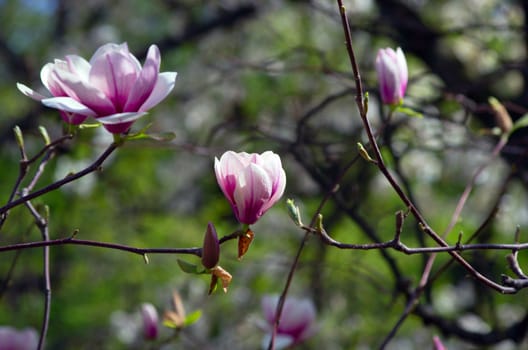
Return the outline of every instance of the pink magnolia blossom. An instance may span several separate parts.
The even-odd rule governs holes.
[[[51,92],[52,97],[47,97],[38,93],[25,85],[17,83],[18,89],[27,96],[42,102],[46,106],[60,110],[60,114],[64,121],[70,124],[81,124],[89,117],[93,117],[103,124],[107,130],[113,133],[122,133],[127,131],[135,120],[146,114],[147,111],[165,98],[173,88],[177,74],[176,72],[159,72],[161,58],[158,47],[154,45],[150,46],[143,68],[134,55],[130,53],[126,43],[118,45],[110,43],[102,46],[97,50],[89,61],[77,55],[67,55],[64,60],[57,59],[52,63],[47,63],[41,70],[41,78],[43,85]]]
[[[231,205],[238,221],[248,225],[253,224],[270,208],[280,199],[284,191],[286,183],[286,176],[282,166],[280,157],[276,154],[270,151],[265,152],[261,154],[249,154],[244,152],[238,153],[231,151],[227,151],[221,157],[219,161],[216,157],[214,166],[218,184]]]
[[[299,299],[292,297],[288,297],[285,301],[283,308],[274,343],[276,349],[282,349],[294,346],[304,341],[314,334],[316,330],[316,326],[315,322],[316,316],[316,312],[315,307],[312,301],[308,299]],[[263,348],[267,348],[268,346],[275,321],[276,309],[279,297],[275,296],[265,296],[262,300],[262,308],[266,322],[265,329],[267,333],[262,342]]]
[[[145,339],[150,340],[156,339],[158,335],[158,327],[159,329],[158,320],[159,320],[158,313],[156,309],[152,304],[148,303],[143,303],[141,306],[141,313],[143,324],[143,335]]]
[[[447,349],[443,344],[438,336],[434,336],[433,339],[433,350],[447,350]]]
[[[403,52],[400,47],[395,51],[391,48],[379,49],[376,59],[375,64],[378,76],[380,89],[381,98],[383,103],[391,105],[399,104],[404,97],[408,81],[408,70],[406,60]]]
[[[35,350],[38,346],[38,342],[39,340],[37,332],[34,329],[28,328],[22,330],[18,330],[12,327],[8,326],[0,326],[0,350]]]

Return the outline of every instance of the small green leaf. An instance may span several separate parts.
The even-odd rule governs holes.
[[[525,114],[519,119],[515,121],[511,130],[510,129],[510,134],[514,132],[515,130],[526,127],[528,126],[528,114]]]
[[[131,135],[127,136],[127,140],[135,140],[148,139],[163,142],[165,142],[173,140],[176,136],[177,135],[173,132],[164,132],[166,133],[154,134],[138,133]]]
[[[177,325],[173,322],[170,320],[164,319],[162,322],[163,326],[170,328],[177,328]]]
[[[202,312],[201,310],[197,310],[187,315],[184,321],[184,326],[188,326],[193,324],[197,322],[201,317],[202,316]]]
[[[399,105],[394,110],[394,111],[399,112],[408,116],[412,117],[423,118],[423,114],[414,110],[410,108]]]
[[[201,267],[192,263],[179,259],[177,259],[177,262],[180,267],[184,272],[192,274],[201,274],[205,273],[205,270]]]

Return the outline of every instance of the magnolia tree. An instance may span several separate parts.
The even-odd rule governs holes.
[[[432,128],[428,121],[441,119],[417,99],[407,102],[407,89],[423,73],[411,70],[402,47],[372,47],[371,62],[360,61],[345,4],[339,0],[336,7],[327,9],[342,43],[339,54],[346,59],[346,71],[322,67],[318,74],[330,74],[346,81],[344,90],[332,93],[290,121],[265,122],[241,122],[238,117],[210,126],[212,138],[223,129],[229,129],[228,140],[221,146],[177,141],[179,136],[157,125],[156,110],[172,98],[173,89],[185,94],[186,84],[177,84],[177,65],[160,72],[161,54],[157,45],[149,46],[142,64],[125,43],[105,43],[88,60],[73,53],[43,65],[39,76],[46,93],[31,84],[17,83],[18,91],[55,111],[53,124],[33,128],[13,127],[20,163],[15,180],[2,186],[10,189],[0,209],[0,233],[16,237],[1,243],[0,252],[14,260],[6,273],[2,293],[10,298],[10,283],[16,285],[16,267],[23,265],[26,252],[41,251],[42,299],[38,320],[22,324],[24,317],[0,327],[0,349],[44,349],[53,333],[69,333],[68,324],[57,325],[53,310],[62,309],[61,302],[85,297],[65,294],[56,300],[52,291],[68,288],[57,275],[69,264],[68,255],[53,260],[53,251],[67,245],[82,255],[87,249],[98,250],[100,255],[118,254],[143,258],[145,264],[125,272],[157,275],[156,269],[170,269],[179,281],[180,289],[193,288],[189,293],[164,287],[148,300],[138,301],[130,312],[106,309],[111,325],[99,327],[111,330],[125,348],[170,348],[177,345],[192,348],[261,348],[265,349],[362,347],[424,348],[445,349],[448,341],[454,344],[495,345],[503,342],[522,343],[528,328],[528,313],[518,310],[501,322],[486,321],[477,308],[480,293],[488,297],[521,298],[528,283],[520,255],[526,248],[520,226],[498,239],[489,239],[489,229],[508,194],[508,187],[518,170],[513,168],[493,190],[482,215],[468,215],[473,224],[461,229],[464,210],[484,210],[472,204],[472,194],[484,183],[487,172],[511,143],[512,136],[528,125],[528,117],[512,118],[505,103],[489,95],[484,108],[494,118],[486,135],[461,135],[495,143],[477,163],[463,167],[468,175],[450,189],[454,209],[433,213],[447,206],[424,185],[412,185],[409,167],[402,166],[408,148],[418,152],[422,143],[413,140],[413,129],[421,139]],[[188,243],[175,243],[170,239],[155,240],[149,233],[141,244],[127,235],[128,220],[149,210],[150,202],[140,200],[135,209],[119,218],[119,243],[87,234],[80,227],[53,228],[54,206],[65,207],[64,200],[49,200],[50,193],[78,187],[88,178],[102,181],[111,176],[120,153],[145,147],[165,153],[168,145],[191,156],[171,176],[175,182],[196,159],[207,158],[207,169],[200,168],[200,179],[191,177],[178,198],[185,203],[202,180],[219,185],[209,194],[222,200],[201,200],[201,213],[186,212],[194,224],[168,225],[166,235],[189,235]],[[105,147],[90,150],[97,153],[94,160],[76,170],[54,178],[49,169],[94,135],[101,135]],[[325,124],[314,120],[327,106],[351,96],[337,111],[358,128],[325,133]],[[203,295],[202,303],[223,305],[232,293],[247,303],[227,310],[202,307],[191,299]],[[138,193],[117,180],[103,191],[125,191],[127,200],[110,202],[110,206],[124,207]],[[372,334],[367,333],[361,311],[372,307],[379,314]],[[435,177],[435,163],[424,161],[413,173],[419,179]],[[466,117],[448,119],[444,125],[470,130]],[[376,285],[370,304],[361,301],[362,285]],[[126,172],[141,177],[143,159],[137,157]],[[478,109],[459,95],[455,100],[467,115]],[[39,230],[40,240],[21,231],[27,224]],[[146,188],[157,187],[155,177],[145,176]],[[103,338],[86,346],[112,346]],[[448,278],[453,286],[448,295],[442,278]],[[104,217],[90,217],[96,227],[103,224]],[[263,268],[253,270],[248,260],[259,261]],[[152,261],[161,256],[169,257],[161,266]],[[242,320],[234,314],[251,316],[235,325],[230,319]],[[437,157],[425,143],[422,153]],[[133,287],[117,286],[125,296]],[[291,231],[290,239],[274,231]],[[375,71],[368,86],[363,78]],[[402,343],[402,334],[416,334]],[[367,192],[377,193],[373,200],[367,199]],[[276,282],[264,282],[268,273]],[[256,95],[270,93],[257,88]],[[78,208],[70,206],[72,218]],[[101,299],[119,299],[111,294]],[[64,318],[73,317],[66,308]],[[435,147],[436,155],[446,151]],[[149,124],[143,120],[154,115]]]

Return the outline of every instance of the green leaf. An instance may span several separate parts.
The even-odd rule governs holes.
[[[526,114],[514,122],[513,126],[510,132],[510,134],[514,132],[515,130],[526,127],[528,126],[528,114]]]
[[[140,132],[135,134],[127,136],[127,140],[135,140],[148,139],[152,140],[165,142],[173,140],[176,136],[177,135],[173,132],[166,132],[158,134],[148,134]]]
[[[181,269],[185,272],[191,274],[202,274],[206,272],[203,268],[203,267],[197,265],[177,258],[177,262]]]
[[[399,112],[408,116],[412,117],[423,118],[423,114],[414,110],[410,108],[399,105],[394,110],[394,111]]]
[[[201,310],[197,310],[187,315],[184,321],[184,326],[188,326],[193,324],[197,322],[201,317],[202,316],[202,312]]]
[[[162,321],[162,325],[169,328],[178,328],[178,327],[175,323],[170,320],[165,319]]]

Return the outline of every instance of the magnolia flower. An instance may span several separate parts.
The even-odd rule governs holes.
[[[34,329],[28,328],[22,330],[18,330],[12,327],[8,326],[0,326],[0,350],[35,350],[38,346],[39,341],[37,332]]]
[[[378,76],[380,89],[381,98],[383,103],[391,105],[399,104],[405,95],[408,79],[408,72],[406,60],[402,50],[399,48],[395,51],[391,48],[379,49],[376,59],[375,64]]]
[[[149,109],[156,105],[167,96],[174,86],[177,72],[167,72],[159,73],[161,59],[158,47],[154,45],[150,46],[143,68],[136,57],[130,53],[126,43],[119,45],[110,43],[100,47],[91,58],[89,62],[77,55],[67,55],[64,60],[57,59],[52,63],[47,63],[41,70],[41,78],[43,85],[51,92],[52,97],[43,96],[25,85],[17,83],[18,89],[27,96],[42,102],[46,106],[60,110],[61,116],[65,122],[76,125],[82,123],[89,117],[93,117],[103,124],[107,130],[113,133],[122,133],[127,131],[135,120],[146,114]]]
[[[152,304],[148,303],[143,303],[141,306],[141,313],[143,324],[143,335],[145,339],[150,340],[156,339],[158,335],[158,313],[156,309]]]
[[[434,336],[433,339],[433,350],[447,350],[447,349],[443,344],[438,336]]]
[[[282,166],[280,157],[276,154],[270,151],[265,152],[261,154],[236,153],[232,151],[227,151],[221,157],[219,161],[216,157],[214,166],[218,184],[231,205],[238,221],[248,225],[253,224],[270,208],[280,199],[284,191],[286,183],[286,176]]]
[[[311,300],[307,299],[298,299],[293,297],[289,297],[285,300],[274,343],[275,349],[279,350],[299,344],[314,334],[316,330],[315,320],[316,316],[315,306]],[[266,322],[265,330],[267,333],[262,342],[262,346],[266,349],[270,341],[276,314],[276,309],[279,297],[275,296],[265,296],[262,300],[262,307]]]

